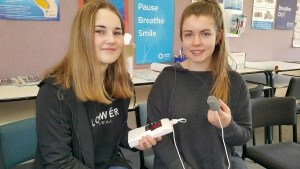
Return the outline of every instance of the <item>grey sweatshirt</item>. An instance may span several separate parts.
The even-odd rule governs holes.
[[[164,69],[156,80],[152,88],[148,97],[148,118],[149,122],[157,121],[163,118],[177,119],[178,118],[186,118],[187,122],[184,124],[179,123],[174,126],[176,144],[186,168],[201,169],[224,169],[228,167],[228,164],[221,136],[221,130],[208,122],[207,115],[209,108],[207,101],[213,83],[212,72],[209,71],[203,72],[190,71],[183,68],[179,63]],[[235,71],[229,70],[230,86],[228,105],[231,111],[232,119],[229,125],[224,130],[224,137],[229,157],[232,161],[234,154],[234,146],[239,146],[245,144],[251,137],[252,130],[251,117],[251,110],[249,93],[245,82],[241,75]],[[173,139],[173,135],[169,134],[162,139],[154,148],[155,156],[155,169],[181,169],[182,167],[180,160],[176,151]]]

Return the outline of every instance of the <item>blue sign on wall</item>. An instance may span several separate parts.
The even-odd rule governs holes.
[[[58,21],[60,20],[59,5],[59,1],[61,0],[46,0],[48,1],[40,0],[22,0],[14,1],[0,0],[0,19],[5,19],[26,20],[41,20],[54,21]]]
[[[135,51],[135,63],[138,64],[161,63],[164,62],[172,62],[173,58],[172,54],[173,48],[174,12],[174,0],[135,0],[135,42],[136,46]]]
[[[114,5],[122,16],[123,20],[124,22],[125,20],[125,13],[124,8],[125,4],[124,6],[124,1],[122,0],[107,0]]]
[[[280,29],[290,30],[294,28],[295,16],[297,8],[297,0],[278,0],[277,3],[277,8],[275,24],[275,28]]]

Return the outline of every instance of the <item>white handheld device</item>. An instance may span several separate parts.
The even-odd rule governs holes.
[[[186,119],[175,119],[169,120],[168,118],[164,118],[159,121],[151,123],[147,125],[129,131],[128,136],[128,141],[129,145],[131,148],[136,146],[139,145],[139,140],[143,138],[141,137],[148,135],[154,138],[156,137],[165,135],[172,132],[173,130],[173,125],[179,123],[177,122],[181,122],[185,123],[186,121]]]

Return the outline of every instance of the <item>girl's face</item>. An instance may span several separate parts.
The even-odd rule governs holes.
[[[220,40],[221,36],[221,32],[216,32],[215,22],[212,17],[206,16],[199,16],[191,15],[184,20],[182,27],[182,45],[184,54],[188,57],[185,64],[186,64],[188,69],[196,71],[203,71],[210,70],[210,63],[212,59],[212,55],[214,51],[216,43]]]
[[[119,57],[123,49],[124,43],[122,28],[120,19],[119,18],[116,14],[108,9],[99,9],[96,15],[95,26],[95,33],[94,37],[95,41],[94,41],[97,59],[98,59],[99,63],[107,66],[110,64],[115,62]]]

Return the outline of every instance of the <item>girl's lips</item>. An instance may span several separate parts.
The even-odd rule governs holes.
[[[202,54],[204,51],[205,50],[191,50],[192,53],[196,55]]]
[[[101,50],[110,51],[115,51],[117,49],[113,48],[104,48]]]

